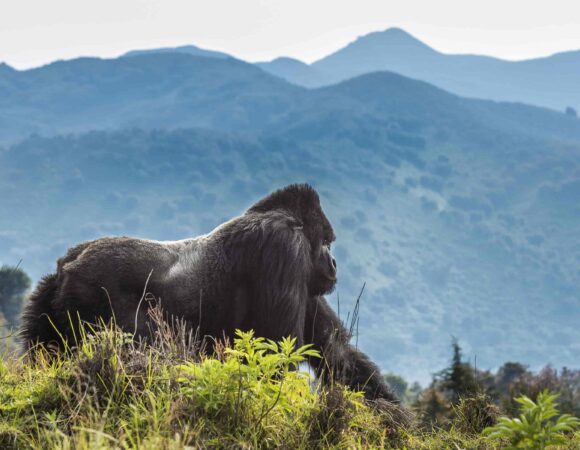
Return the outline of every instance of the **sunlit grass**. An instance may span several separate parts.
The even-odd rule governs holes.
[[[416,428],[395,429],[386,414],[366,404],[362,395],[339,385],[322,390],[300,366],[307,356],[316,356],[316,352],[308,346],[297,348],[292,338],[276,342],[255,337],[251,332],[239,333],[232,344],[217,343],[211,356],[204,356],[195,337],[184,328],[160,323],[148,345],[133,342],[133,336],[108,325],[81,335],[77,346],[58,356],[39,349],[34,358],[8,357],[0,361],[0,449],[96,449],[279,448],[303,449],[322,448],[489,449],[502,448],[502,441],[488,438],[455,424],[448,430],[422,431]],[[560,448],[577,448],[580,438],[567,435]]]

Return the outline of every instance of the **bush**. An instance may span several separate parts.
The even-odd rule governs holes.
[[[307,432],[307,421],[316,408],[316,393],[310,389],[309,374],[298,370],[298,364],[308,356],[318,356],[317,352],[306,346],[295,349],[296,339],[285,338],[279,343],[255,337],[251,331],[245,333],[238,331],[233,348],[225,348],[223,358],[207,358],[198,363],[190,361],[176,366],[179,392],[195,408],[190,413],[196,416],[204,416],[213,421],[220,429],[220,434],[233,433],[239,435],[246,435],[246,439],[256,442],[267,439],[275,446],[290,442],[298,443],[293,435],[304,436]]]
[[[454,407],[454,426],[460,431],[467,434],[474,435],[480,434],[483,430],[496,424],[499,414],[499,408],[494,405],[490,397],[485,394],[481,393],[470,397],[460,399],[459,404]]]
[[[518,418],[501,417],[497,425],[487,428],[484,432],[491,439],[503,439],[509,442],[507,449],[519,449],[542,450],[551,445],[567,444],[567,440],[564,433],[571,432],[580,427],[580,419],[564,414],[555,420],[551,420],[559,414],[555,402],[557,395],[551,395],[548,391],[544,391],[538,395],[536,403],[526,396],[517,397],[516,401],[521,405],[521,413]]]

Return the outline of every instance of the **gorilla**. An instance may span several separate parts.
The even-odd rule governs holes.
[[[330,250],[336,234],[322,210],[317,192],[305,183],[285,187],[258,201],[242,215],[222,224],[207,235],[178,241],[157,241],[123,237],[109,237],[79,244],[58,260],[56,273],[44,277],[25,306],[20,333],[26,350],[34,350],[35,346],[63,345],[63,341],[72,341],[76,334],[70,317],[91,323],[114,318],[118,326],[136,336],[146,336],[150,329],[149,302],[143,302],[144,288],[162,304],[164,313],[181,318],[202,336],[233,339],[236,329],[246,330],[253,329],[256,335],[275,340],[288,336],[296,337],[297,345],[310,344],[321,353],[323,359],[313,358],[309,361],[322,382],[338,381],[364,393],[367,399],[400,403],[375,364],[349,343],[349,333],[323,296],[333,290],[337,279],[337,267]]]

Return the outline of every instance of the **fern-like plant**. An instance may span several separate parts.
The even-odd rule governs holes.
[[[506,450],[522,449],[531,450],[542,450],[551,445],[566,444],[564,433],[572,432],[580,426],[580,419],[566,414],[561,415],[555,421],[554,418],[560,414],[556,407],[557,394],[550,394],[546,389],[537,396],[536,403],[527,396],[522,396],[515,399],[520,405],[520,415],[516,418],[501,417],[496,425],[485,429],[483,433],[491,439],[504,439],[510,442]]]

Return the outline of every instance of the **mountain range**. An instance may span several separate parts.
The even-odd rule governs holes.
[[[72,243],[105,235],[129,234],[155,239],[177,239],[208,232],[275,188],[291,182],[309,182],[317,188],[338,237],[334,251],[339,267],[339,289],[329,297],[344,319],[364,284],[357,343],[383,367],[421,381],[446,364],[452,335],[459,339],[467,354],[477,357],[477,366],[493,368],[507,360],[519,360],[535,367],[550,362],[559,366],[577,364],[580,336],[577,324],[580,248],[580,119],[556,111],[527,105],[466,98],[392,72],[372,72],[316,89],[299,86],[235,58],[172,52],[148,52],[112,59],[80,58],[22,72],[0,65],[0,263],[18,263],[36,279],[54,269],[55,261]]]
[[[379,71],[391,71],[408,77],[427,82],[462,96],[500,101],[521,102],[563,111],[569,106],[580,110],[580,50],[560,53],[547,57],[518,61],[509,61],[487,56],[464,54],[447,54],[437,51],[400,28],[391,28],[384,31],[371,33],[360,37],[353,42],[331,54],[310,64],[291,58],[281,57],[268,62],[262,62],[255,64],[266,71],[297,85],[308,87],[318,87],[337,83],[364,74]],[[185,46],[171,49],[159,49],[150,51],[192,51]],[[215,53],[223,58],[224,53]]]

